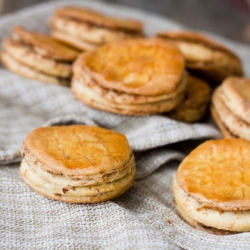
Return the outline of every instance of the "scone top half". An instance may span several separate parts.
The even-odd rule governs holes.
[[[186,62],[186,67],[193,72],[197,73],[209,79],[216,83],[220,83],[227,77],[231,75],[239,76],[243,76],[243,71],[242,67],[241,62],[237,55],[230,50],[224,46],[210,39],[203,35],[194,32],[182,31],[169,31],[165,32],[159,32],[156,36],[165,40],[175,42],[182,52],[185,58]]]
[[[11,38],[9,39],[14,42],[14,41],[18,41],[23,44],[32,47],[32,48],[43,56],[46,56],[53,59],[61,61],[70,62],[74,61],[77,58],[78,54],[76,51],[62,45],[52,38],[46,35],[39,33],[35,32],[27,31],[19,26],[14,26],[13,31]]]
[[[185,71],[184,59],[179,49],[172,42],[166,43],[158,39],[129,39],[119,42],[113,42],[97,48],[93,51],[88,52],[81,56],[73,68],[74,77],[81,77],[82,72],[85,72],[92,77],[92,79],[105,88],[131,94],[146,96],[158,96],[174,92],[186,76]]]
[[[250,142],[240,139],[226,139],[206,141],[190,153],[184,160],[177,171],[173,184],[173,188],[177,209],[181,216],[188,222],[195,227],[221,234],[250,231]]]
[[[21,149],[21,154],[24,159],[37,164],[38,163],[42,169],[54,174],[60,174],[73,179],[79,179],[92,176],[93,178],[97,175],[105,176],[110,175],[115,172],[119,172],[123,167],[129,167],[128,165],[133,156],[130,146],[125,136],[121,134],[98,127],[90,126],[78,125],[76,126],[58,126],[39,128],[31,132],[26,138]]]

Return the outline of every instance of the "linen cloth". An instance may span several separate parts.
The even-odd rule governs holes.
[[[216,236],[198,230],[191,227],[178,216],[175,210],[171,188],[173,176],[180,162],[186,154],[203,140],[211,138],[219,138],[220,134],[215,126],[209,122],[191,125],[175,121],[161,115],[142,117],[119,116],[87,107],[76,99],[68,88],[50,85],[23,78],[1,68],[0,73],[0,234],[0,249],[181,249],[249,249],[250,233],[245,233],[227,236]],[[69,204],[57,201],[53,201],[43,197],[30,190],[20,178],[18,168],[20,159],[19,154],[19,149],[26,135],[36,127],[57,124],[80,123],[105,127],[125,134],[135,154],[137,168],[135,185],[123,195],[113,200],[97,204]],[[29,29],[48,33],[47,23],[54,10],[60,6],[76,4],[87,7],[118,17],[136,18],[144,22],[146,34],[150,36],[161,30],[180,29],[185,28],[163,17],[118,5],[111,5],[98,1],[56,1],[40,5],[0,18],[0,41],[10,33],[13,26],[17,24]],[[250,70],[250,49],[240,44],[210,35],[236,52],[244,62],[245,71],[249,76]]]

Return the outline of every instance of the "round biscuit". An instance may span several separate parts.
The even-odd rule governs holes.
[[[33,49],[21,43],[10,38],[6,38],[3,42],[2,45],[2,49],[10,55],[10,56],[21,64],[23,64],[33,69],[46,74],[49,75],[63,78],[67,78],[71,76],[72,74],[72,65],[68,63],[63,62],[59,62],[54,59],[48,58],[49,57],[44,57],[35,52]]]
[[[161,32],[157,34],[157,37],[162,38],[167,41],[171,41],[175,42],[184,55],[186,62],[186,67],[194,72],[198,73],[217,83],[221,83],[225,78],[231,75],[241,76],[243,75],[243,71],[240,60],[234,53],[225,47],[211,40],[203,35],[192,32],[180,31],[182,32]]]
[[[168,43],[161,41],[158,39],[129,39],[118,42],[110,43],[99,47],[92,51],[84,53],[79,59],[83,69],[89,74],[94,81],[106,88],[132,94],[154,96],[170,93],[176,90],[183,76],[184,70],[184,59],[178,48],[172,43]],[[75,75],[78,75],[78,69],[73,66],[73,71]]]
[[[50,22],[51,29],[54,30],[64,34],[70,37],[74,37],[86,43],[88,43],[92,44],[96,46],[102,44],[134,37],[139,37],[139,35],[133,33],[127,32],[120,30],[115,30],[109,29],[102,27],[97,26],[87,23],[84,22],[80,23],[77,21],[60,16],[53,16]]]

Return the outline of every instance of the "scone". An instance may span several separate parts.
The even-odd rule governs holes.
[[[173,181],[173,192],[175,200],[176,208],[181,217],[192,226],[201,230],[212,233],[221,235],[226,234],[230,234],[250,231],[250,142],[236,138],[231,139],[211,140],[205,142],[192,151],[183,161],[179,167]]]
[[[50,26],[52,30],[51,35],[55,38],[61,41],[79,49],[85,51],[91,50],[99,45],[128,38],[134,37],[138,37],[142,35],[142,30],[143,26],[141,22],[134,20],[117,19],[86,8],[75,7],[71,6],[67,6],[56,10],[53,16],[50,21]]]
[[[205,115],[207,113],[207,109],[211,98],[211,89],[207,82],[199,78],[190,75],[188,76],[186,92],[184,101],[177,107],[173,110],[165,114],[169,117],[179,121],[191,123],[200,121]]]
[[[231,51],[225,47],[218,43],[211,40],[205,36],[197,33],[191,32],[182,31],[178,32],[169,31],[167,32],[160,32],[156,36],[165,40],[175,42],[182,52],[184,56],[186,61],[186,65],[187,69],[194,73],[198,74],[206,78],[216,84],[220,84],[226,77],[233,75],[238,76],[243,76],[243,71],[240,59]]]
[[[133,185],[135,173],[135,168],[134,157],[128,142],[124,135],[100,127],[80,125],[74,125],[70,126],[62,126],[44,127],[38,128],[28,134],[21,148],[21,154],[23,158],[20,168],[21,175],[23,179],[30,188],[48,198],[73,203],[91,203],[105,201],[111,199],[120,195]]]
[[[48,36],[38,33],[25,30],[18,26],[14,26],[12,35],[4,40],[2,46],[1,59],[3,64],[10,70],[25,77],[49,83],[67,85],[69,85],[70,80],[69,80],[72,75],[72,62],[77,58],[78,54],[76,51],[60,44],[55,40]]]
[[[250,87],[250,80],[245,78],[230,77],[223,81],[221,86],[216,89],[213,95],[212,100],[212,105],[211,109],[213,118],[218,125],[221,130],[224,137],[239,137],[250,141],[250,124],[249,120],[250,108],[250,97],[249,93]]]
[[[183,100],[186,88],[186,74],[184,68],[184,59],[178,48],[172,43],[167,43],[157,39],[129,39],[118,42],[115,42],[104,45],[83,54],[77,59],[73,66],[73,70],[72,91],[79,100],[88,105],[95,108],[115,113],[127,115],[145,115],[166,112],[171,110],[178,106]]]

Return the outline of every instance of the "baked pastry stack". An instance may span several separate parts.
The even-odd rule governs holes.
[[[166,115],[171,118],[181,121],[191,123],[200,121],[205,115],[206,115],[208,106],[211,98],[211,89],[207,82],[199,78],[189,75],[188,75],[186,92],[184,100],[180,105],[173,110],[167,113]]]
[[[73,65],[73,70],[72,91],[79,100],[88,105],[95,108],[115,113],[129,115],[146,115],[166,112],[171,110],[178,106],[183,100],[186,88],[186,74],[184,68],[184,59],[178,48],[172,43],[167,43],[157,39],[128,39],[123,41],[107,44],[99,47],[92,51],[87,52],[81,55]]]
[[[240,60],[233,52],[221,45],[209,39],[205,36],[197,33],[181,31],[181,32],[170,32],[161,32],[157,34],[157,37],[161,38],[167,41],[171,41],[175,43],[180,49],[184,56],[186,61],[186,66],[188,70],[203,77],[216,84],[220,84],[223,80],[229,76],[233,75],[238,76],[242,76],[243,72]]]
[[[111,199],[120,195],[133,185],[135,170],[134,156],[126,138],[124,135],[98,127],[81,125],[75,125],[73,126],[58,126],[38,128],[28,134],[21,148],[21,154],[23,158],[20,168],[22,178],[33,190],[49,198],[72,203],[88,203],[99,202]]]
[[[27,31],[18,26],[14,26],[12,35],[4,40],[2,46],[1,59],[3,64],[10,70],[25,77],[49,83],[65,85],[69,85],[72,72],[72,62],[77,58],[78,54],[76,51],[64,46],[60,44],[50,37],[39,33]]]
[[[250,79],[233,77],[229,77],[223,82],[221,86],[216,89],[213,95],[212,99],[212,103],[211,112],[213,117],[215,121],[218,125],[224,137],[239,137],[250,141]]]
[[[142,30],[143,26],[141,22],[134,20],[119,19],[108,16],[92,10],[78,7],[72,7],[68,6],[59,9],[55,12],[50,22],[50,26],[52,30],[51,35],[55,38],[76,48],[80,50],[86,51],[91,50],[100,45],[106,43],[133,37],[137,37],[142,36]]]
[[[178,169],[173,181],[173,191],[177,210],[182,218],[195,228],[208,232],[222,235],[250,231],[250,167],[250,142],[240,139],[234,138],[232,139],[210,140],[202,144],[195,149],[183,160]]]

